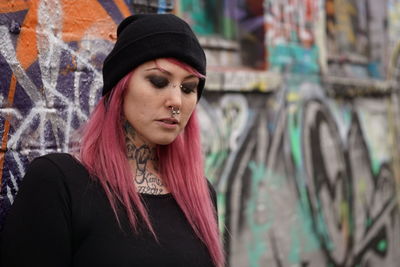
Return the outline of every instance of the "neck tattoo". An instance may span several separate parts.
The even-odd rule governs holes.
[[[146,194],[152,194],[154,195],[163,194],[167,192],[165,185],[162,180],[157,173],[158,171],[158,160],[155,147],[151,147],[147,144],[140,141],[135,129],[126,121],[125,126],[126,137],[125,139],[127,156],[129,161],[134,168],[135,172],[134,182],[139,193]]]

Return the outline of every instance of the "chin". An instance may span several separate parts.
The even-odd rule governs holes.
[[[172,143],[176,138],[178,136],[172,136],[174,137],[170,137],[160,138],[156,140],[155,139],[153,143],[160,145],[168,145]]]

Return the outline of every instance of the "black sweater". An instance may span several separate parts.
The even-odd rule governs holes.
[[[139,233],[135,234],[130,231],[128,220],[124,212],[120,213],[121,226],[123,230],[119,227],[114,214],[102,187],[88,176],[86,169],[69,154],[51,154],[35,159],[30,165],[19,192],[6,220],[1,242],[1,249],[0,266],[49,266],[53,267],[70,266],[141,266],[179,266],[202,267],[213,266],[208,251],[202,242],[198,239],[172,195],[141,195],[146,206],[153,226],[159,240],[158,244],[148,230],[140,222]],[[215,192],[210,185],[212,197],[215,205]]]

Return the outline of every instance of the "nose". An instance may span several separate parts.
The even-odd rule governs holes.
[[[168,91],[167,93],[166,100],[166,107],[169,108],[171,107],[180,108],[182,104],[182,92],[180,87],[178,86],[171,86]]]

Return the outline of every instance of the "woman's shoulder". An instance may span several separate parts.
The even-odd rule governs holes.
[[[16,198],[27,199],[36,199],[41,198],[47,201],[54,201],[58,199],[62,199],[61,203],[68,204],[79,202],[84,196],[90,192],[95,192],[97,189],[97,183],[92,179],[83,165],[72,155],[65,153],[52,153],[35,158],[29,165],[24,176]]]
[[[29,164],[24,180],[29,177],[31,177],[36,180],[42,179],[47,180],[60,180],[64,183],[70,183],[76,181],[88,180],[81,177],[89,177],[88,173],[85,167],[80,163],[78,159],[70,154],[66,153],[50,153],[52,154],[43,155],[36,158]]]
[[[49,153],[51,154],[42,155],[38,157],[37,157],[32,161],[30,165],[38,161],[45,163],[46,162],[48,164],[57,166],[61,168],[64,166],[75,166],[76,164],[80,164],[77,158],[72,155],[67,153]]]
[[[61,169],[62,170],[67,170],[73,168],[85,169],[84,167],[76,157],[68,153],[49,153],[51,154],[42,155],[38,157],[37,157],[31,162],[30,166],[35,165],[35,163],[39,162],[43,164],[46,164],[55,166]]]

